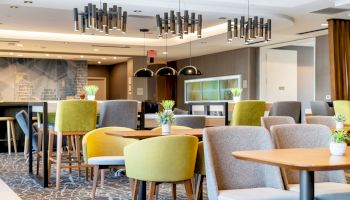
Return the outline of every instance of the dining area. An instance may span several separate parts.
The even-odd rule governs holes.
[[[48,102],[33,102],[28,104],[28,123],[39,127],[37,132],[32,128],[28,128],[28,160],[25,164],[25,171],[45,195],[49,192],[65,198],[69,191],[73,193],[83,190],[86,197],[93,199],[103,199],[107,194],[123,199],[279,199],[347,199],[350,194],[350,187],[347,183],[346,172],[350,167],[349,151],[340,148],[332,149],[332,144],[341,144],[349,139],[348,133],[349,127],[345,121],[348,117],[344,111],[348,101],[333,101],[331,105],[326,102],[311,102],[311,113],[302,116],[300,102],[290,101],[268,103],[257,100],[242,100],[234,104],[230,119],[230,124],[226,126],[206,127],[204,121],[205,116],[193,115],[194,120],[201,116],[202,125],[198,127],[198,122],[189,123],[191,116],[187,116],[186,124],[181,124],[181,120],[176,121],[178,114],[174,114],[175,100],[165,100],[159,103],[160,109],[156,114],[157,127],[146,130],[139,126],[140,115],[137,101],[129,100],[113,100],[100,102],[89,100],[63,100],[57,102],[55,112],[48,108]],[[343,128],[337,125],[339,118],[343,123]],[[329,113],[321,113],[322,110]]]

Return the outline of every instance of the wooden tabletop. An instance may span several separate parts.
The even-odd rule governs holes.
[[[157,131],[145,130],[136,130],[132,131],[110,131],[104,132],[108,135],[110,135],[128,138],[143,139],[160,136],[163,136],[161,130]],[[203,129],[178,129],[174,130],[171,130],[171,133],[167,135],[190,135],[198,137],[202,137],[203,133]]]
[[[265,150],[243,151],[237,151],[232,153],[234,157],[239,159],[272,165],[298,170],[315,171],[331,170],[350,169],[350,149],[348,148],[345,156],[332,156],[330,153],[329,148],[295,148],[293,149],[281,149]]]

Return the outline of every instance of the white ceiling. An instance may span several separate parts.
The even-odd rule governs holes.
[[[99,35],[82,35],[73,31],[72,9],[76,7],[81,10],[89,1],[99,5],[100,0],[33,0],[33,4],[25,4],[23,0],[0,0],[0,42],[1,56],[12,51],[14,55],[21,54],[25,51],[29,51],[29,55],[43,56],[48,51],[52,56],[73,54],[72,56],[89,55],[95,62],[99,58],[116,56],[125,58],[137,55],[143,55],[143,34],[139,32],[140,28],[149,28],[152,32],[146,35],[146,41],[147,49],[154,49],[158,51],[158,58],[162,61],[166,57],[160,52],[165,51],[165,39],[158,39],[155,34],[156,30],[154,15],[170,11],[171,9],[178,10],[178,1],[170,0],[105,0],[110,7],[114,2],[129,12],[127,34],[113,33],[109,36]],[[327,30],[303,35],[296,35],[299,33],[324,28],[320,25],[329,18],[349,18],[350,11],[333,15],[313,14],[309,12],[325,8],[338,6],[344,8],[350,5],[342,0],[336,1],[330,0],[250,0],[250,14],[272,19],[272,41],[268,43],[261,43],[250,46],[261,46],[312,37],[326,34]],[[193,36],[192,55],[195,56],[246,47],[239,39],[230,44],[226,44],[226,20],[220,20],[219,17],[225,17],[229,19],[247,14],[247,0],[181,0],[181,10],[186,9],[203,15],[203,39],[198,39]],[[182,40],[174,37],[168,40],[168,61],[189,57],[189,36]],[[7,45],[12,41],[18,41],[24,46]],[[113,47],[97,47],[92,45],[115,46]],[[141,13],[135,13],[134,10],[141,10]],[[19,8],[9,8],[15,5]],[[130,48],[117,48],[126,46]]]

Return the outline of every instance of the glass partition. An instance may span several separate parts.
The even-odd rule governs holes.
[[[197,79],[185,80],[185,103],[198,102],[203,102],[201,101],[210,102],[229,102],[233,101],[233,96],[231,90],[233,88],[241,88],[241,75],[233,75],[229,76],[225,76]]]

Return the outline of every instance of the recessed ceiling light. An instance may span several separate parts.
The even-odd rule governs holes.
[[[164,55],[167,55],[169,53],[165,51],[161,53]]]
[[[322,23],[321,26],[324,27],[328,26],[328,23]]]
[[[117,57],[113,57],[113,59],[117,59]]]
[[[107,59],[104,57],[100,59],[105,60]]]
[[[222,20],[226,20],[228,18],[226,17],[220,17],[217,19]]]
[[[17,9],[19,7],[17,6],[12,5],[11,7],[10,5],[10,8]]]
[[[84,55],[81,55],[80,58],[84,58]]]
[[[49,55],[50,54],[46,54],[44,55],[48,57]]]
[[[16,56],[21,57],[24,55],[20,54]]]
[[[93,51],[98,52],[100,50],[98,49],[93,49]]]
[[[19,47],[23,47],[23,44],[20,43],[16,43],[15,46]]]
[[[10,52],[9,55],[14,55],[14,53],[12,52]]]
[[[103,62],[99,61],[98,60],[98,64],[101,64]]]
[[[28,4],[32,4],[34,2],[32,1],[26,1],[28,0],[24,1],[24,3]]]
[[[63,56],[59,55],[60,56],[56,56],[59,58],[63,58]]]
[[[134,10],[133,12],[137,13],[141,13],[143,11],[139,10]]]

